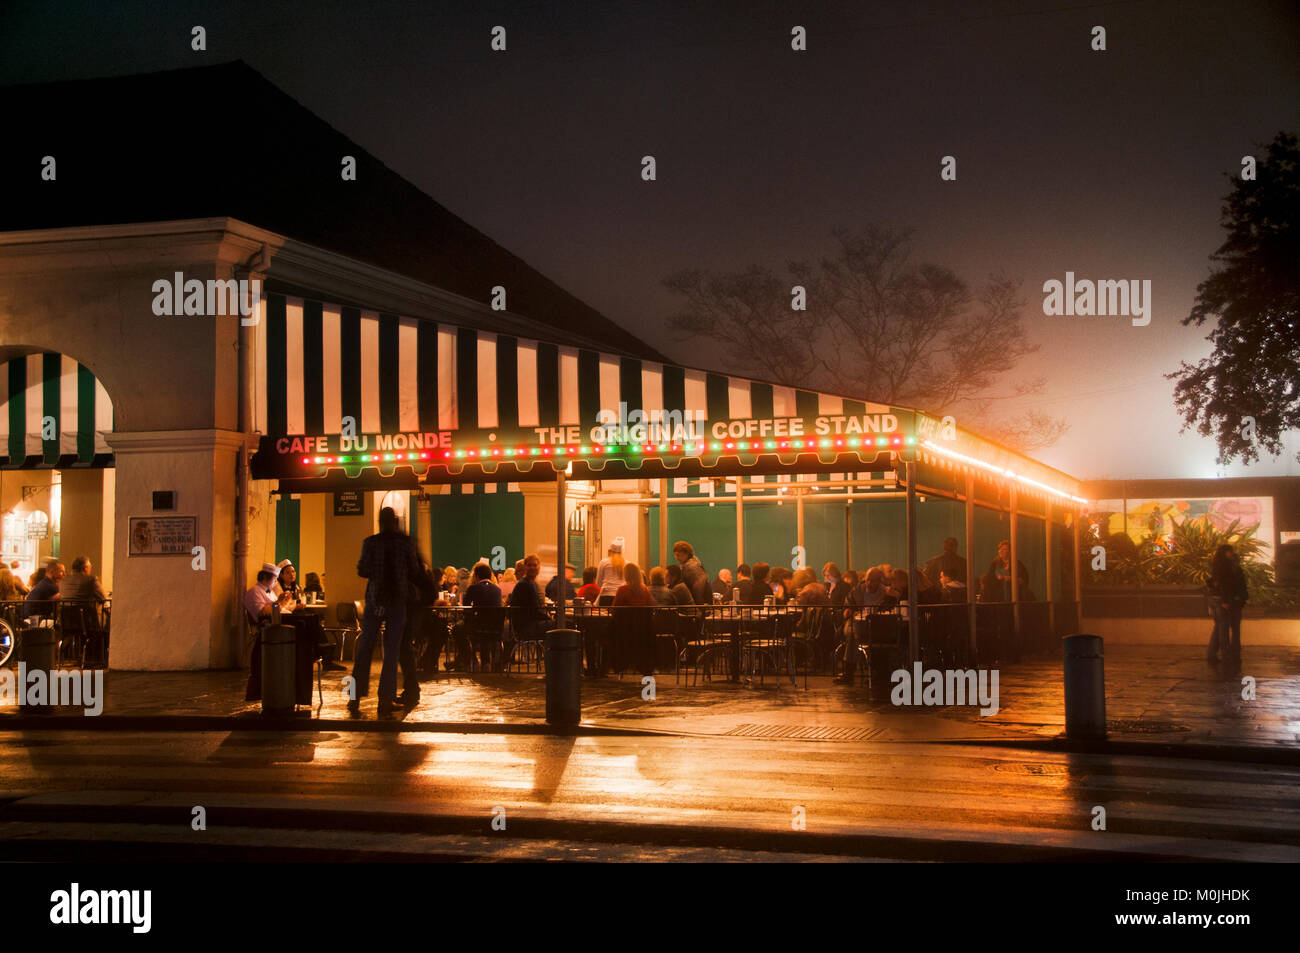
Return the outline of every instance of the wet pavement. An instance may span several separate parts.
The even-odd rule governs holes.
[[[1029,660],[999,670],[998,713],[985,718],[976,707],[895,707],[887,701],[874,703],[865,684],[839,685],[822,676],[793,684],[770,675],[761,683],[733,684],[717,679],[692,685],[669,674],[656,676],[653,697],[639,675],[582,680],[583,725],[589,730],[833,743],[854,741],[1015,743],[1056,738],[1065,730],[1061,661]],[[1240,672],[1208,665],[1195,646],[1126,645],[1109,647],[1106,658],[1106,701],[1110,740],[1190,747],[1209,746],[1300,751],[1300,649],[1286,646],[1248,647]],[[86,729],[105,728],[128,719],[174,719],[201,726],[201,719],[261,719],[260,704],[244,702],[244,672],[108,673],[103,714],[91,724],[75,709],[58,709],[42,719],[76,718]],[[475,729],[536,730],[545,725],[544,680],[537,674],[442,674],[423,683],[419,707],[385,720],[393,730]],[[373,728],[377,716],[373,696],[363,702],[361,719],[349,719],[341,683],[345,672],[327,672],[310,709],[300,708],[294,727]],[[0,729],[30,723],[31,709],[0,704]],[[1253,679],[1255,699],[1244,699],[1246,677]]]
[[[1300,768],[1136,755],[1013,751],[1004,746],[862,741],[832,743],[670,735],[565,737],[495,733],[322,731],[0,731],[0,859],[344,860],[349,859],[562,858],[674,860],[741,859],[729,851],[749,852],[756,859],[787,859],[789,853],[867,859],[982,861],[1084,860],[1295,861],[1300,859]]]

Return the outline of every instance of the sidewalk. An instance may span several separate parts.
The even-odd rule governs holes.
[[[899,707],[871,702],[865,687],[837,685],[824,677],[809,678],[807,690],[769,675],[763,685],[744,686],[718,681],[677,685],[672,673],[657,676],[655,700],[645,700],[639,675],[582,680],[583,733],[644,733],[818,742],[963,742],[1041,746],[1055,744],[1064,731],[1061,661],[1028,661],[1000,670],[998,714],[981,718],[976,708]],[[257,704],[243,701],[244,672],[149,673],[108,672],[103,715],[86,719],[76,708],[41,715],[12,704],[0,706],[0,730],[52,727],[87,729],[119,727],[136,729],[270,727],[303,730],[464,731],[535,732],[545,730],[544,682],[540,675],[441,675],[423,684],[421,704],[413,711],[378,722],[373,697],[362,702],[362,719],[349,719],[340,685],[343,672],[328,672],[323,680],[324,704],[313,693],[313,708],[285,718],[264,719]],[[1264,753],[1300,763],[1300,647],[1247,645],[1240,675],[1208,666],[1199,648],[1162,645],[1109,646],[1106,659],[1108,742],[1099,750],[1136,743],[1195,755],[1198,749]],[[1256,679],[1256,700],[1242,700],[1242,676]]]

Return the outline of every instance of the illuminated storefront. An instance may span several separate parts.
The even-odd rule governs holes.
[[[1051,612],[1073,606],[1071,535],[1080,494],[1077,480],[920,412],[679,366],[482,235],[241,63],[143,76],[0,91],[0,106],[66,170],[41,190],[20,190],[0,211],[0,366],[6,366],[3,509],[15,509],[28,488],[61,477],[60,555],[89,555],[114,589],[112,661],[116,668],[165,670],[238,665],[243,650],[240,596],[262,563],[291,558],[301,571],[321,574],[329,603],[360,598],[356,558],[385,501],[406,507],[407,523],[429,561],[460,566],[492,554],[509,563],[534,550],[552,567],[564,552],[593,563],[617,535],[645,566],[659,564],[673,539],[690,538],[711,571],[745,561],[905,565],[932,555],[945,535],[968,541],[973,570],[1009,537]],[[241,160],[182,136],[167,164],[156,162],[156,117],[252,103],[258,144]],[[171,288],[229,282],[261,297],[247,320],[234,308],[158,308],[159,282]],[[338,177],[339,155],[356,158],[356,179]],[[133,529],[148,525],[150,546],[133,545]]]

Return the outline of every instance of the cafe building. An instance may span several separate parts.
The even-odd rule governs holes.
[[[681,366],[566,292],[422,193],[242,63],[160,74],[0,90],[6,113],[30,133],[1,159],[9,181],[32,180],[0,213],[0,484],[6,561],[89,556],[113,598],[112,667],[155,671],[238,665],[243,638],[239,596],[263,563],[290,559],[300,572],[320,574],[329,604],[362,598],[355,560],[383,505],[395,508],[431,565],[463,567],[485,558],[501,569],[536,551],[548,577],[558,564],[594,565],[617,536],[641,566],[663,565],[675,539],[691,540],[709,572],[754,561],[808,567],[923,564],[952,535],[979,573],[1005,538],[1031,574],[1015,623],[1052,635],[1077,624],[1079,481],[923,412]],[[235,105],[247,134],[224,144],[185,135],[187,123]]]

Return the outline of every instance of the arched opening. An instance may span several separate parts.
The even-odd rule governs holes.
[[[24,585],[29,585],[34,573],[52,558],[69,566],[78,556],[87,559],[105,591],[112,590],[115,485],[112,452],[107,440],[114,427],[114,410],[106,389],[90,370],[74,358],[59,353],[10,347],[0,350],[0,515],[0,562]]]

